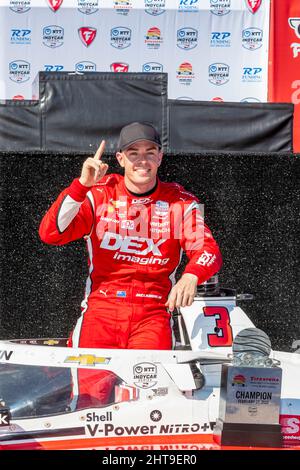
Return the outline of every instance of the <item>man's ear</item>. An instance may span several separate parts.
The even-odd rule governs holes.
[[[120,166],[124,168],[125,164],[124,163],[124,156],[122,152],[117,152],[116,155],[116,157],[120,165]]]

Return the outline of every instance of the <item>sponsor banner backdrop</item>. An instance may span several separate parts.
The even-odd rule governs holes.
[[[267,101],[269,16],[270,0],[2,0],[0,7],[0,20],[3,42],[0,54],[0,99],[32,99],[32,83],[39,71],[71,71],[79,73],[98,71],[127,72],[167,72],[169,79],[169,99],[184,99],[231,101]]]
[[[271,61],[270,70],[270,81],[269,100],[277,102],[288,102],[295,104],[294,117],[294,152],[300,153],[300,4],[299,0],[291,0],[283,2],[282,0],[273,0],[272,5],[272,23],[271,34],[272,48],[270,56]]]

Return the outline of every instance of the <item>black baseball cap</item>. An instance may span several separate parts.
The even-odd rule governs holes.
[[[157,131],[152,124],[145,122],[134,122],[125,126],[121,129],[119,139],[118,148],[121,152],[136,142],[143,140],[149,141],[155,143],[160,148],[162,147],[159,133]]]

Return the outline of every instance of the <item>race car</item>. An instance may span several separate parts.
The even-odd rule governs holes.
[[[92,449],[110,450],[189,449],[194,450],[223,448],[215,433],[216,425],[220,417],[220,405],[221,377],[225,368],[234,367],[234,341],[247,330],[256,331],[255,327],[243,310],[237,304],[238,299],[246,299],[247,295],[237,295],[234,290],[220,287],[216,282],[200,287],[192,306],[179,309],[174,318],[175,348],[169,351],[72,348],[66,346],[66,339],[36,339],[0,341],[0,449]],[[282,369],[282,380],[279,401],[279,418],[281,440],[277,447],[283,449],[300,449],[300,354],[269,350],[267,357],[268,367]],[[95,372],[105,370],[115,375],[115,386],[108,403],[100,403],[87,407],[76,408],[74,378],[79,368]],[[232,390],[243,393],[246,376],[241,368],[232,380]],[[259,406],[252,400],[247,406],[249,423],[259,421]],[[232,443],[229,448],[248,448],[238,442]],[[260,447],[272,448],[272,443],[266,443]]]

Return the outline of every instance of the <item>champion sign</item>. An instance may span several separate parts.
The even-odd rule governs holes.
[[[263,33],[262,29],[251,27],[253,28],[248,28],[242,31],[242,46],[247,49],[252,51],[258,49],[263,46],[262,45],[263,37]]]
[[[63,2],[63,0],[46,0],[50,9],[54,12],[55,12],[59,9]]]
[[[229,75],[230,69],[228,65],[223,63],[214,63],[209,66],[209,82],[215,85],[220,86],[226,84],[229,80]]]
[[[87,15],[92,14],[98,11],[99,10],[98,6],[99,0],[77,0],[78,11],[82,13]]]
[[[27,62],[22,60],[18,60],[11,62],[9,65],[9,77],[13,82],[22,83],[27,82],[30,78],[30,63]]]
[[[156,16],[163,14],[165,11],[165,0],[144,0],[145,10],[145,12],[151,15]]]
[[[97,32],[97,29],[92,27],[82,27],[78,29],[79,38],[86,47],[89,47],[94,40],[96,36]]]
[[[16,13],[24,13],[30,10],[31,6],[31,0],[10,0],[9,6],[10,4],[10,10]]]
[[[62,27],[55,25],[48,25],[50,26],[45,26],[43,29],[43,44],[48,47],[52,48],[56,48],[62,46],[64,41],[64,30]]]
[[[177,47],[178,47],[185,50],[190,50],[194,48],[198,45],[198,32],[196,29],[189,27],[185,27],[178,30],[177,31]]]
[[[229,13],[231,9],[231,0],[210,0],[210,12],[218,16],[223,16]]]
[[[111,41],[110,43],[112,47],[119,49],[124,49],[130,46],[131,44],[131,29],[124,27],[116,27],[112,29],[111,30]]]

